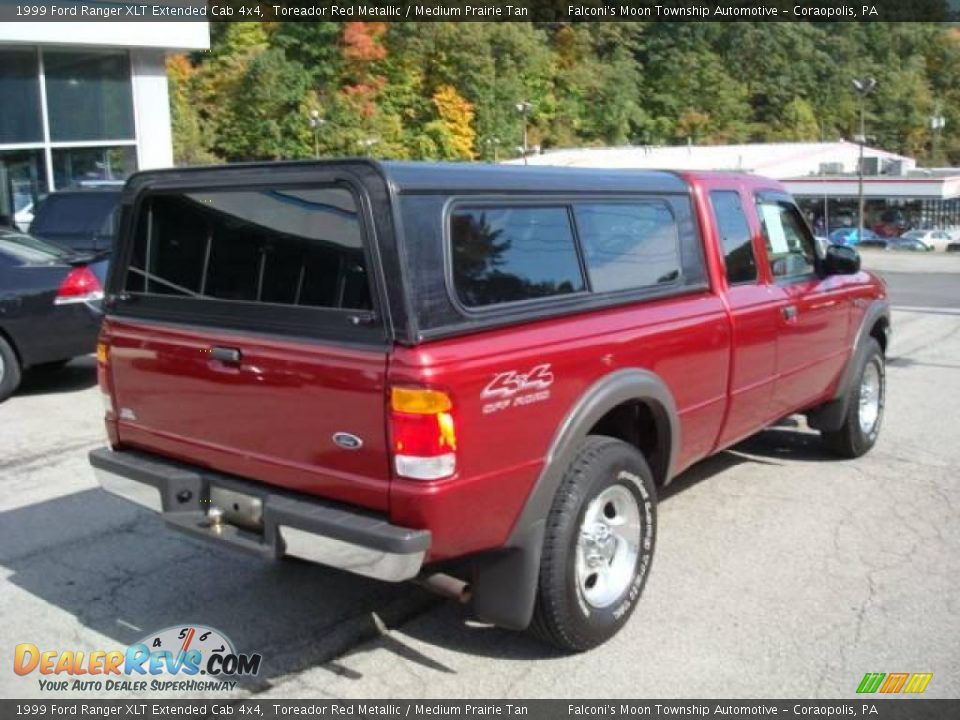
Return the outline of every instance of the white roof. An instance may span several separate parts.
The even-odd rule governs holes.
[[[858,144],[841,140],[833,142],[796,142],[719,145],[637,146],[552,150],[528,158],[529,164],[577,167],[692,170],[734,170],[754,173],[780,179],[820,174],[822,163],[833,163],[843,166],[832,168],[831,173],[856,172],[860,149]],[[864,147],[864,156],[904,162],[904,171],[916,168],[916,161],[911,158],[871,147]],[[522,164],[522,159],[508,161],[512,164]]]
[[[149,22],[101,21],[62,22],[58,21],[38,22],[0,22],[0,44],[29,44],[75,46],[91,46],[204,50],[210,47],[208,22],[199,20]],[[153,5],[163,5],[168,3],[157,2]],[[96,3],[87,3],[92,7]]]

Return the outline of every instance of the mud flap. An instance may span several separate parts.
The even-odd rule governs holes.
[[[525,630],[529,625],[533,615],[538,583],[540,562],[546,521],[541,520],[528,527],[519,539],[519,543],[486,559],[475,567],[472,588],[471,608],[478,618],[502,628],[514,630]]]

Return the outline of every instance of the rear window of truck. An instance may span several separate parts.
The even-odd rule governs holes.
[[[129,293],[231,302],[367,311],[372,305],[357,205],[351,192],[343,187],[280,188],[158,193],[146,197],[140,206],[124,288]]]

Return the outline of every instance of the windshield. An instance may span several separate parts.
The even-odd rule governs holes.
[[[913,239],[914,238],[919,239],[923,237],[924,233],[921,231],[913,230],[908,232],[903,235],[904,238],[909,238]]]

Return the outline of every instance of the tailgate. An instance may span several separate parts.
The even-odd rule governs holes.
[[[386,357],[384,352],[338,348],[315,343],[302,344],[161,327],[154,324],[109,321],[103,334],[110,346],[110,371],[113,384],[118,436],[121,443],[270,484],[386,511],[388,460],[384,424],[384,384]],[[238,361],[215,357],[215,348],[237,353]],[[343,434],[360,442],[353,448]]]
[[[161,174],[141,180],[141,191],[125,198],[124,219],[108,285],[107,317],[101,339],[108,345],[108,373],[118,443],[273,485],[382,510],[387,510],[389,469],[385,421],[385,370],[388,348],[380,308],[379,270],[371,250],[373,215],[364,215],[357,185],[319,170],[318,179],[285,183],[272,167],[259,172],[222,168],[185,175],[183,180]]]

